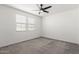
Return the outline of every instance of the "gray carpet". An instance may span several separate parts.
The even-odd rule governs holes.
[[[0,48],[0,54],[78,54],[79,52],[79,45],[75,44],[62,41],[57,40],[53,40],[53,38],[51,41],[51,39],[40,37],[42,38],[39,38],[27,41],[22,42],[15,44],[4,47]]]

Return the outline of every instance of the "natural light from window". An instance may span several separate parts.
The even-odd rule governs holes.
[[[27,17],[22,15],[16,14],[16,31],[26,31],[26,29],[30,31],[37,29],[35,27],[36,20],[33,18],[29,17],[25,18]]]
[[[16,14],[16,31],[26,31],[26,17],[22,15]]]
[[[35,23],[36,20],[32,18],[29,17],[28,20],[28,30],[35,30],[35,25],[36,21]]]

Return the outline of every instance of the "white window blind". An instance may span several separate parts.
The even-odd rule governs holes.
[[[16,31],[26,31],[26,17],[22,15],[16,14]]]
[[[36,20],[33,18],[29,17],[28,20],[28,30],[35,30],[35,26]]]

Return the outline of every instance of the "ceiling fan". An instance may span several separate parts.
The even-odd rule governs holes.
[[[53,6],[42,7],[45,5],[41,4],[40,3],[39,8],[38,12],[39,10],[38,14],[42,13],[43,12],[48,13],[50,12],[46,10],[52,7]]]

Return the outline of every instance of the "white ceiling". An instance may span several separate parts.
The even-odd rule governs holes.
[[[40,15],[37,13],[39,12],[34,10],[39,10],[39,5],[37,4],[10,4],[7,6],[9,6],[22,10],[39,16],[45,16],[49,14],[54,13],[62,12],[68,10],[72,9],[79,8],[79,4],[44,4],[43,8],[44,7],[51,5],[53,7],[47,10],[50,12],[47,14],[48,13],[41,13]]]

